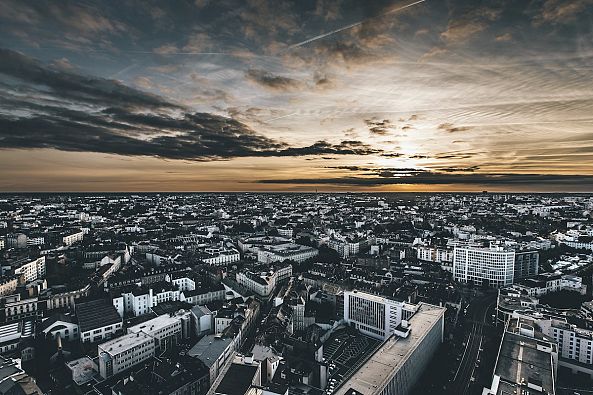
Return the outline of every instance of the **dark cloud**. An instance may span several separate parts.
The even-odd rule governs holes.
[[[593,176],[583,175],[526,174],[456,174],[429,172],[420,172],[409,176],[389,177],[352,177],[297,179],[276,179],[260,180],[259,183],[272,184],[330,185],[361,186],[401,185],[408,184],[443,185],[492,185],[509,186],[532,185],[552,185],[568,187],[578,187],[593,188]]]
[[[364,121],[367,126],[372,134],[382,136],[386,135],[396,127],[389,119],[379,120],[371,119],[367,119]]]
[[[80,75],[67,70],[48,67],[33,59],[10,50],[0,50],[0,147],[4,149],[16,148],[20,149],[49,148],[67,151],[95,152],[136,156],[151,156],[173,159],[208,160],[250,156],[260,156],[363,155],[382,154],[382,150],[356,140],[346,140],[337,144],[321,141],[302,147],[292,147],[282,142],[260,135],[244,124],[234,119],[206,113],[195,113],[165,99],[124,85],[118,81]]]
[[[345,140],[338,144],[332,144],[325,141],[319,141],[307,147],[290,147],[282,150],[276,151],[272,154],[263,153],[259,156],[292,156],[313,155],[326,154],[349,155],[367,155],[382,154],[383,150],[375,148],[368,144],[355,140]]]
[[[173,109],[182,107],[176,104],[155,95],[129,87],[115,80],[81,75],[61,68],[52,68],[42,65],[39,61],[14,51],[6,49],[0,49],[0,74],[20,80],[26,84],[40,86],[48,90],[50,94],[63,99],[74,101],[80,104],[85,103],[93,105],[120,105],[124,107],[165,108]]]
[[[276,90],[283,91],[296,89],[302,87],[302,83],[299,81],[288,77],[280,76],[271,73],[263,70],[255,69],[251,69],[246,72],[246,76],[249,80],[258,84],[266,88]]]

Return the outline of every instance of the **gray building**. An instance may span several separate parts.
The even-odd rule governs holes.
[[[408,395],[443,340],[445,308],[427,304],[420,303],[416,312],[409,320],[407,326],[398,328],[395,334],[388,338],[362,366],[335,391],[337,395],[361,394],[370,395]]]

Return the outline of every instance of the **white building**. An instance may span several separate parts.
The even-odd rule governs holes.
[[[281,266],[266,272],[257,273],[244,271],[238,272],[236,275],[236,281],[249,290],[261,296],[269,296],[279,282],[290,277],[292,274],[292,265],[287,265],[285,266]]]
[[[69,246],[79,241],[82,241],[84,236],[84,232],[83,230],[79,230],[72,233],[68,233],[62,236],[62,243],[67,246]]]
[[[229,249],[222,247],[210,247],[205,249],[205,255],[201,259],[204,263],[215,266],[219,266],[228,265],[240,261],[241,257],[239,252],[236,248]]]
[[[500,247],[486,248],[464,247],[456,246],[454,250],[453,271],[453,276],[456,281],[478,285],[488,285],[494,287],[499,287],[512,284],[514,281],[515,259],[515,251],[510,250],[506,250]]]
[[[383,340],[388,338],[400,328],[406,325],[407,321],[417,310],[417,306],[403,302],[393,300],[383,297],[359,291],[344,291],[344,320],[348,323],[352,324],[361,332],[372,337]]]
[[[98,344],[99,367],[99,374],[105,379],[110,377],[150,358],[155,355],[155,341],[152,337],[142,332],[138,332],[125,335],[99,345]]]
[[[15,274],[23,274],[24,278],[26,282],[34,281],[44,277],[46,273],[46,265],[45,256],[42,256],[29,262],[25,263],[18,268],[14,270]]]
[[[190,328],[191,324],[189,312],[181,312],[172,316],[165,314],[131,327],[127,329],[128,334],[138,333],[142,332],[152,337],[155,343],[155,351],[162,352],[175,346],[181,339],[188,338],[190,334]]]
[[[543,333],[554,339],[558,345],[559,361],[559,366],[565,367],[571,369],[573,373],[587,374],[593,380],[593,330],[584,329],[560,320],[552,319],[550,320],[540,320],[536,321],[541,328]]]
[[[318,255],[318,250],[315,248],[292,243],[284,243],[286,244],[272,245],[258,250],[258,262],[264,263],[281,262],[288,260],[299,262],[303,262]]]

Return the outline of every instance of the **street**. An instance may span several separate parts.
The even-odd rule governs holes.
[[[484,326],[489,322],[492,309],[495,303],[495,296],[490,295],[474,299],[467,308],[467,319],[465,324],[466,328],[464,332],[466,335],[466,340],[464,350],[458,367],[451,383],[451,393],[463,395],[477,393],[478,391],[473,390],[475,378],[474,373],[479,364],[484,337]]]

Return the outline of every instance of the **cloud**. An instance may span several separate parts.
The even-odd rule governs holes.
[[[380,120],[371,119],[367,119],[364,121],[367,126],[372,134],[382,136],[386,135],[394,129],[395,129],[395,125],[388,119]]]
[[[507,32],[507,33],[502,34],[495,37],[495,41],[500,42],[506,42],[511,41],[513,37],[512,34]]]
[[[447,28],[441,35],[441,38],[448,43],[459,43],[467,40],[471,38],[489,27],[491,23],[499,18],[502,13],[502,9],[487,7],[477,7],[465,13],[458,17],[452,17],[449,21]]]
[[[0,84],[0,147],[4,149],[19,149],[50,148],[67,151],[95,152],[135,156],[152,156],[171,159],[210,160],[252,156],[262,157],[281,156],[344,155],[367,155],[382,154],[383,150],[375,148],[358,140],[345,140],[339,143],[332,143],[322,140],[307,146],[295,147],[259,134],[246,125],[234,119],[212,114],[191,111],[162,97],[129,87],[117,81],[82,75],[44,65],[33,59],[11,50],[0,50],[0,81],[5,77],[10,77]],[[139,85],[152,85],[148,78],[138,77],[135,81]]]
[[[575,20],[578,15],[588,7],[592,7],[593,3],[591,0],[546,0],[537,14],[533,17],[533,23],[537,26],[547,23],[557,24],[562,23],[567,23]]]
[[[288,77],[279,76],[263,70],[255,69],[249,69],[246,73],[246,77],[251,81],[265,88],[275,90],[281,91],[292,90],[302,87],[303,84],[299,81]]]
[[[471,129],[470,127],[462,126],[456,126],[451,123],[443,123],[439,125],[438,125],[437,129],[449,133],[453,133],[467,131]]]
[[[120,105],[126,107],[167,108],[171,109],[180,108],[180,106],[155,95],[129,87],[117,81],[98,77],[80,75],[66,70],[46,67],[36,60],[15,51],[0,48],[0,73],[22,81],[23,83],[43,86],[52,94],[60,98],[88,104],[109,106],[114,105]]]
[[[412,175],[392,177],[347,177],[327,178],[273,179],[259,180],[258,183],[269,184],[290,184],[313,185],[336,185],[370,187],[390,185],[422,184],[427,185],[457,185],[512,186],[529,185],[548,186],[553,185],[563,187],[581,187],[593,189],[593,176],[587,175],[528,174],[508,174],[504,173],[482,174],[473,173],[467,174],[456,174],[429,172],[420,172]]]

